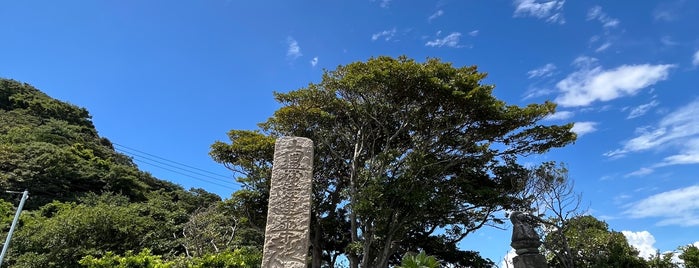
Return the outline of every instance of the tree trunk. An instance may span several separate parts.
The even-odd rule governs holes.
[[[364,239],[363,243],[363,247],[362,266],[364,268],[375,267],[372,260],[374,260],[376,256],[373,256],[371,248],[374,241],[373,237],[374,237],[372,225],[370,222],[365,223],[366,228],[364,228],[362,234]]]
[[[349,212],[351,231],[350,229],[351,241],[352,244],[359,243],[357,220],[357,216],[355,211],[355,207],[357,203],[356,197],[358,192],[357,187],[357,183],[356,181],[359,155],[363,149],[363,142],[358,141],[354,144],[355,146],[353,156],[351,163],[350,184],[350,208]],[[359,268],[359,257],[356,253],[354,249],[348,254],[348,258],[350,263],[350,268]],[[359,130],[355,138],[363,141],[362,134],[361,130]]]
[[[311,267],[314,268],[320,268],[322,264],[322,249],[320,246],[321,235],[322,233],[320,227],[318,218],[314,215],[315,223],[313,227],[312,253],[312,258]]]

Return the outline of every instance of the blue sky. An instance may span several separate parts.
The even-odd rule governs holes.
[[[497,85],[495,94],[509,103],[522,105],[550,100],[559,104],[558,112],[543,123],[575,122],[579,138],[574,145],[526,160],[531,162],[554,160],[567,163],[577,191],[581,192],[591,214],[606,220],[613,229],[624,232],[645,253],[669,250],[699,240],[699,128],[699,96],[697,89],[699,73],[699,2],[687,0],[641,1],[549,1],[533,0],[451,1],[363,0],[353,1],[208,1],[5,1],[0,4],[0,77],[27,82],[54,97],[89,109],[100,134],[121,145],[228,177],[233,175],[208,157],[209,146],[216,140],[224,140],[229,129],[254,129],[277,109],[271,92],[294,90],[319,80],[322,70],[380,55],[406,55],[421,61],[434,56],[457,66],[475,65],[490,75],[485,82]],[[212,173],[186,176],[140,162],[140,168],[187,187],[201,187],[226,197],[238,186]],[[486,229],[467,239],[462,245],[496,261],[508,252],[509,231]]]

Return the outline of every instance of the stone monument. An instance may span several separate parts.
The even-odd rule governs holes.
[[[276,140],[274,154],[268,210],[262,265],[263,268],[305,268],[309,244],[309,235],[312,181],[313,155],[313,141],[307,138],[295,137],[283,137]]]
[[[510,215],[510,219],[513,225],[513,231],[511,245],[516,251],[517,256],[513,258],[513,262],[514,268],[543,268],[548,267],[545,257],[540,253],[538,248],[542,244],[539,237],[534,228],[538,224],[533,215],[521,212],[514,212]]]

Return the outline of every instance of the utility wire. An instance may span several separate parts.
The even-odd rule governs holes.
[[[146,161],[135,159],[135,161],[162,169],[175,173],[186,176],[190,178],[205,182],[211,184],[226,188],[232,190],[238,190],[234,188],[233,187],[215,182],[192,176],[190,174],[186,174],[175,170],[160,166],[156,164],[150,163]]]
[[[195,171],[193,171],[187,168],[183,168],[182,166],[190,167],[186,165],[179,166],[175,165],[162,161],[145,156],[135,153],[122,150],[117,148],[116,150],[120,152],[131,156],[137,159],[148,161],[162,165],[182,171],[204,177],[221,182],[228,183],[232,181],[230,177],[226,180],[209,175]],[[174,161],[169,161],[172,162]]]
[[[195,167],[185,164],[170,160],[151,154],[132,148],[116,143],[112,143],[112,144],[123,148],[123,149],[132,151],[150,156],[159,159],[172,163],[192,169],[196,170],[213,175],[224,178],[229,178],[231,177],[215,173],[210,171]]]
[[[115,148],[116,151],[132,157],[135,161],[165,170],[201,181],[234,190],[237,190],[226,184],[242,185],[241,184],[231,179],[231,177],[219,174],[189,165],[174,161],[152,154],[136,149],[116,143],[111,143],[122,148]],[[212,180],[218,181],[219,182],[210,181]],[[221,178],[227,178],[225,180]]]

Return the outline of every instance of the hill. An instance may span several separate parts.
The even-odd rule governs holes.
[[[244,218],[235,218],[235,203],[201,189],[184,190],[181,186],[154,177],[138,168],[128,156],[118,153],[107,138],[99,136],[86,109],[54,99],[28,84],[0,78],[0,190],[0,235],[4,238],[12,220],[19,195],[9,194],[5,190],[29,190],[30,197],[25,206],[7,256],[1,265],[13,267],[113,267],[128,263],[132,267],[152,267],[155,263],[167,267],[259,267],[262,234],[259,230],[248,228],[238,224]]]
[[[32,209],[53,201],[73,201],[87,193],[113,192],[127,196],[132,201],[144,201],[148,192],[162,189],[169,192],[182,190],[180,186],[155,178],[149,174],[139,170],[129,157],[115,151],[110,140],[99,136],[86,109],[54,99],[28,84],[6,79],[0,79],[0,189],[11,190],[29,190],[32,197],[27,204],[27,208]],[[0,198],[12,198],[2,191]]]

